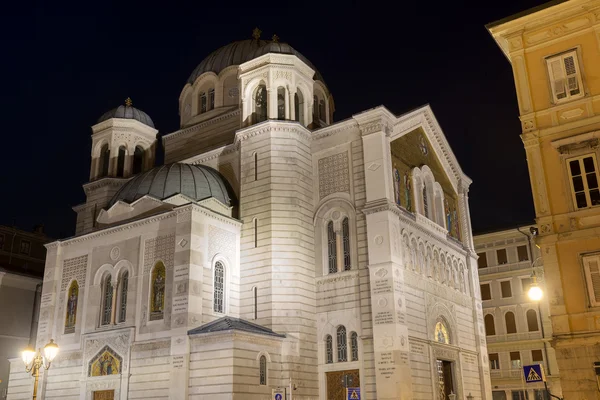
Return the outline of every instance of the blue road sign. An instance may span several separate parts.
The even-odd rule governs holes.
[[[526,383],[532,383],[541,382],[545,381],[545,377],[542,365],[538,364],[523,366],[523,371]]]
[[[358,387],[354,388],[347,388],[347,400],[361,400],[360,389],[361,388]]]
[[[279,393],[278,392],[275,396],[275,400],[282,400],[282,395]]]

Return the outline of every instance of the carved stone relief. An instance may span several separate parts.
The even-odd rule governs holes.
[[[64,260],[63,265],[63,270],[61,286],[61,292],[64,292],[67,288],[67,286],[72,279],[76,279],[80,288],[85,288],[85,284],[87,265],[88,255],[81,256]]]
[[[319,195],[321,199],[331,194],[341,192],[350,193],[349,163],[348,154],[346,151],[337,154],[322,158],[318,162],[319,186]]]

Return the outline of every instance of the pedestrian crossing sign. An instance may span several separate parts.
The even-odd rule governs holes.
[[[360,392],[360,388],[359,387],[357,388],[347,388],[347,400],[361,400]]]
[[[541,382],[545,381],[545,376],[544,371],[542,365],[538,364],[523,366],[523,370],[526,383],[532,383]]]

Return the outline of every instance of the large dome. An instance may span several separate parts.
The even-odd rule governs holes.
[[[187,83],[193,84],[198,77],[206,72],[213,72],[218,74],[227,67],[235,65],[239,65],[268,53],[275,53],[295,55],[315,71],[315,79],[323,81],[322,77],[313,64],[300,53],[286,43],[281,43],[274,41],[268,41],[256,39],[251,39],[233,42],[218,49],[207,56],[194,70],[188,79]]]
[[[229,206],[235,205],[236,197],[229,183],[218,171],[208,166],[179,163],[174,163],[166,165],[159,166],[138,175],[125,184],[114,196],[108,204],[109,208],[119,200],[131,203],[146,195],[162,200],[177,194],[182,194],[196,201],[200,201],[212,197]]]
[[[99,118],[98,123],[105,121],[112,118],[133,119],[153,128],[155,128],[154,124],[150,117],[144,112],[136,108],[131,105],[131,100],[127,98],[126,104],[113,109],[105,113]]]

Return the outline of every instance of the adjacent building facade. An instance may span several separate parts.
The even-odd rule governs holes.
[[[561,396],[560,376],[556,361],[555,352],[550,344],[552,333],[542,259],[538,248],[530,243],[530,229],[536,226],[524,226],[517,228],[482,234],[474,236],[475,249],[478,255],[478,267],[484,319],[488,347],[493,400],[523,400],[527,399],[548,400],[543,383],[525,383],[522,366],[539,363],[543,366],[546,374],[548,388],[552,394]],[[532,301],[527,295],[534,271],[538,282],[545,295],[540,302]]]
[[[9,359],[20,356],[20,352],[30,344],[34,345],[36,341],[38,315],[46,251],[44,244],[51,240],[45,235],[41,226],[36,227],[33,232],[26,231],[8,226],[0,226],[0,304],[4,305],[0,312],[0,399],[5,399],[7,395],[9,372]]]
[[[253,39],[231,43],[210,54],[192,73],[179,98],[181,129],[163,136],[166,165],[153,167],[157,132],[150,117],[129,102],[103,115],[93,127],[90,182],[84,185],[88,201],[77,207],[77,237],[49,243],[38,332],[38,346],[53,337],[62,351],[40,382],[44,399],[267,399],[275,388],[285,388],[297,399],[344,400],[346,387],[360,388],[363,399],[435,399],[462,398],[491,399],[488,358],[468,204],[469,179],[462,171],[429,105],[398,117],[380,106],[338,123],[333,122],[334,100],[319,72],[302,54],[276,38],[265,42],[256,30]],[[22,370],[21,360],[13,360],[8,399],[26,399],[31,393],[30,379]]]
[[[600,360],[600,212],[600,194],[598,169],[600,128],[600,1],[594,0],[553,1],[543,6],[489,25],[488,29],[512,65],[522,128],[522,137],[527,157],[539,234],[537,242],[541,247],[553,330],[553,343],[561,376],[562,389],[566,399],[600,399],[600,393],[593,365]]]

